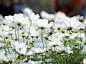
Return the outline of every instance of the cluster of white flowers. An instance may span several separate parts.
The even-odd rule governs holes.
[[[60,12],[58,12],[54,14],[50,14],[44,11],[41,12],[41,17],[44,19],[40,19],[40,18],[39,14],[35,14],[31,9],[27,8],[26,7],[23,11],[23,14],[16,14],[3,17],[5,18],[0,17],[1,21],[0,19],[0,63],[8,63],[17,64],[15,63],[24,64],[38,64],[50,62],[52,63],[53,61],[58,62],[54,60],[56,59],[61,56],[61,57],[64,56],[64,57],[68,55],[67,59],[69,56],[69,54],[75,54],[76,49],[81,51],[80,54],[86,54],[86,22],[84,19],[78,16],[72,17],[71,18],[66,16],[64,13]],[[84,64],[86,63],[86,59],[84,59],[83,62]],[[80,22],[81,19],[84,22]],[[60,56],[57,55],[61,54],[60,55]],[[50,21],[52,22],[49,22]],[[78,51],[77,52],[78,54]]]

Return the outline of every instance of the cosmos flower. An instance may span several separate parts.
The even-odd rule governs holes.
[[[28,14],[30,15],[28,16],[30,20],[30,21],[34,21],[39,19],[40,15],[39,17],[39,14],[37,14],[35,15],[34,13],[30,13],[32,14]]]
[[[55,13],[54,20],[55,23],[61,23],[63,18],[67,16],[63,13],[59,11],[60,12]]]
[[[14,14],[14,16],[8,15],[10,16],[5,16],[5,18],[6,22],[10,24],[11,23],[13,23],[15,25],[19,23],[21,23],[22,26],[22,24],[25,25],[29,23],[29,18],[28,17],[24,17],[24,15],[22,14]]]
[[[28,15],[34,12],[29,8],[27,7],[22,10],[24,14]]]
[[[49,27],[53,26],[53,22],[50,22],[50,24],[48,24],[48,20],[44,19],[38,19],[37,21],[33,21],[32,24],[37,27],[40,28],[40,27],[51,28]]]
[[[86,59],[84,57],[83,62],[85,64],[86,64]]]
[[[75,29],[80,30],[78,29],[83,28],[84,30],[85,26],[83,23],[79,22],[80,21],[73,18],[71,19],[67,17],[65,17],[62,22],[62,25],[60,27],[63,29],[71,30]]]
[[[0,51],[0,62],[6,61],[7,63],[8,61],[8,60],[6,56],[5,55],[5,51],[6,50],[2,49]]]
[[[46,51],[46,49],[36,48],[32,48],[32,50],[36,53],[42,53]]]
[[[40,14],[43,19],[48,19],[46,20],[52,21],[54,18],[54,14],[50,14],[44,11],[43,12],[42,10]]]

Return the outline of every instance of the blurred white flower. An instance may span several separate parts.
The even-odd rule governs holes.
[[[6,21],[5,20],[6,24],[10,24],[14,22],[13,16],[11,15],[7,16],[4,17]]]
[[[50,14],[44,11],[43,12],[42,10],[40,14],[43,19],[48,19],[46,20],[52,21],[54,18],[54,14]]]
[[[85,26],[86,28],[86,18],[84,21]]]
[[[71,19],[67,17],[65,17],[62,22],[62,25],[60,26],[62,29],[66,29],[70,30],[77,29],[77,30],[81,28],[83,28],[84,30],[85,26],[83,23],[79,22],[80,21],[73,18]]]
[[[6,25],[1,28],[1,29],[5,31],[8,31],[9,33],[10,29],[9,26]]]
[[[6,45],[4,43],[0,43],[0,47],[4,47]]]
[[[47,45],[52,46],[59,46],[64,44],[60,41],[62,39],[58,38],[54,38],[56,37],[52,38],[52,42],[48,42],[50,43]]]
[[[60,12],[55,13],[54,20],[55,23],[59,23],[60,22],[61,23],[63,18],[66,17],[67,17],[64,13],[59,11]]]
[[[83,49],[82,49],[81,53],[86,54],[86,45],[83,45]]]
[[[27,46],[26,43],[22,42],[22,43],[17,42],[19,41],[15,41],[11,40],[11,46],[15,49],[17,49],[15,50],[21,54],[25,54],[27,50]]]
[[[0,13],[0,21],[3,21],[4,19],[2,15]]]
[[[36,21],[32,21],[32,24],[37,27],[39,28],[42,27],[49,28],[53,26],[53,22],[50,22],[48,25],[48,20],[44,19],[39,19]]]
[[[34,53],[34,52],[30,50],[24,55],[33,55]]]
[[[15,57],[15,53],[11,53],[13,54],[8,54],[7,57],[9,61],[16,61],[16,60],[18,56],[18,55],[17,53]]]
[[[32,14],[29,14],[29,17],[30,21],[34,21],[39,19],[40,15],[39,17],[39,14],[37,14],[35,15],[34,13],[30,13]]]
[[[22,14],[14,14],[13,19],[14,19],[14,23],[17,23],[15,24],[20,23],[21,23],[22,26],[22,24],[25,25],[29,23],[29,18],[28,17],[24,17],[24,15]]]
[[[46,49],[36,48],[32,48],[32,50],[36,53],[42,53],[46,51]]]
[[[65,47],[65,51],[68,53],[73,53],[73,50],[72,52],[70,47]]]
[[[14,16],[8,15],[10,16],[5,16],[5,21],[6,19],[7,24],[12,24],[12,22],[15,26],[17,23],[21,23],[22,26],[22,24],[25,25],[29,23],[29,18],[28,17],[24,17],[24,15],[22,14],[14,14]]]
[[[20,48],[22,49],[18,51],[20,54],[24,54],[25,55],[27,50],[27,46],[22,47],[24,48]],[[29,56],[29,53],[28,54]]]
[[[45,62],[52,62],[52,59],[46,59]]]
[[[33,11],[29,8],[27,7],[22,10],[23,12],[24,13],[28,15],[29,14],[33,13]]]
[[[1,31],[0,36],[4,37],[8,37],[9,33],[10,32]]]
[[[7,63],[8,61],[8,60],[6,56],[5,55],[5,51],[6,50],[2,49],[0,51],[0,62],[6,61]]]
[[[86,59],[84,57],[83,62],[85,64],[86,64]]]

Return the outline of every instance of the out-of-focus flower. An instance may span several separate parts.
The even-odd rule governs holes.
[[[32,48],[32,50],[36,53],[42,53],[46,51],[46,49],[36,48]]]
[[[18,54],[17,53],[15,57],[15,53],[11,53],[13,54],[8,54],[7,57],[9,61],[14,61],[15,63],[17,56],[18,58]]]
[[[34,13],[30,13],[32,14],[29,14],[29,17],[30,21],[34,21],[39,19],[40,15],[39,17],[39,14],[37,14],[35,15]]]
[[[86,59],[84,57],[83,62],[85,64],[86,64]]]
[[[0,21],[3,21],[4,19],[2,15],[0,13]]]
[[[5,55],[5,50],[1,49],[0,52],[0,62],[6,61],[7,63],[8,61],[8,60],[6,56]]]
[[[33,55],[34,53],[34,52],[30,50],[24,55]]]
[[[19,52],[21,54],[25,54],[27,50],[27,46],[26,43],[22,42],[24,43],[20,43],[16,41],[11,41],[11,46],[15,48],[17,52]]]
[[[52,26],[53,26],[53,22],[50,22],[50,24],[48,24],[48,20],[44,19],[38,19],[37,21],[33,21],[32,24],[37,27],[40,28],[40,27],[49,28]]]
[[[63,44],[60,40],[62,39],[58,38],[54,38],[56,37],[52,38],[52,42],[48,42],[50,43],[47,45],[52,46],[58,46],[62,45],[63,47]]]
[[[5,16],[5,21],[6,19],[7,24],[9,24],[13,23],[15,25],[19,23],[21,23],[21,25],[25,25],[29,23],[29,18],[28,17],[24,17],[24,15],[22,14],[14,14],[14,16],[8,15],[10,16]]]
[[[86,18],[84,21],[85,26],[86,28]]]
[[[22,24],[25,25],[29,23],[29,18],[28,17],[24,17],[24,15],[22,14],[14,14],[13,19],[14,19],[14,23],[19,24],[17,23],[21,23],[22,26]]]
[[[73,50],[72,52],[70,47],[65,47],[65,51],[68,53],[73,53]]]
[[[29,14],[33,13],[33,11],[29,8],[27,7],[22,10],[23,12],[24,13],[28,15]]]
[[[59,23],[60,22],[61,23],[63,18],[66,17],[67,17],[64,13],[60,12],[56,12],[58,13],[55,13],[54,20],[55,23]]]
[[[80,30],[78,29],[83,28],[84,30],[85,26],[83,23],[79,22],[79,20],[73,19],[71,19],[67,17],[65,17],[62,22],[62,25],[60,26],[62,29],[73,30],[73,29]]]
[[[40,14],[43,19],[48,19],[46,20],[52,21],[54,18],[54,14],[50,14],[44,11],[43,12],[42,10]]]

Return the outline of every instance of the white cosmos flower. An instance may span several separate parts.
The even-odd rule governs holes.
[[[86,64],[86,59],[84,57],[83,62],[85,64]]]
[[[11,40],[11,46],[15,49],[17,49],[15,50],[21,54],[25,54],[27,50],[27,46],[26,43],[22,42],[22,43],[17,42],[19,41],[15,41]]]
[[[9,26],[6,25],[2,27],[2,30],[7,31],[9,32],[10,30]]]
[[[16,45],[19,46],[18,43],[18,41],[11,40],[11,45],[14,49]]]
[[[44,11],[43,12],[42,10],[40,14],[43,19],[48,19],[46,20],[52,21],[54,18],[54,14],[50,14]]]
[[[53,22],[50,22],[50,24],[48,24],[48,20],[44,19],[39,19],[36,21],[32,21],[32,24],[37,27],[40,28],[38,27],[42,27],[51,28],[49,27],[53,26]]]
[[[73,50],[72,52],[70,47],[65,47],[65,51],[68,53],[73,53]]]
[[[4,19],[2,15],[0,13],[0,21],[3,21]]]
[[[30,21],[34,21],[39,19],[40,15],[39,17],[39,14],[37,14],[35,15],[34,13],[30,13],[32,14],[29,14],[29,17]]]
[[[24,48],[20,48],[22,49],[18,51],[20,54],[24,54],[25,55],[27,50],[27,46],[22,47]],[[29,53],[28,54],[29,56]]]
[[[24,17],[24,15],[22,14],[14,14],[14,16],[10,16],[9,14],[9,16],[5,16],[5,18],[6,22],[10,24],[13,23],[14,25],[18,23],[20,23],[24,25],[28,24],[29,20],[28,17]]]
[[[28,15],[29,14],[33,13],[33,11],[29,8],[27,7],[22,10],[23,12],[24,13]]]
[[[4,17],[6,21],[5,20],[6,24],[10,24],[14,22],[13,16],[9,15],[10,16],[6,16]]]
[[[36,48],[32,48],[32,50],[36,53],[42,53],[46,51],[46,49]]]
[[[86,18],[84,21],[85,26],[86,28]]]
[[[56,46],[55,49],[58,53],[59,52],[66,50],[65,49],[64,45],[59,45],[61,46]]]
[[[64,35],[61,37],[69,36],[69,38],[73,39],[80,34],[78,33],[71,33],[73,34],[65,33],[60,33]]]
[[[24,17],[24,15],[22,14],[14,14],[13,18],[15,23],[20,23],[25,25],[28,24],[29,20],[28,17]]]
[[[86,45],[83,45],[83,49],[82,49],[81,53],[86,54]]]
[[[6,45],[4,43],[0,43],[0,47],[4,47]]]
[[[4,61],[8,62],[8,60],[6,56],[5,55],[5,50],[1,49],[0,52],[0,62]]]
[[[60,12],[55,13],[54,20],[55,24],[56,23],[60,22],[61,23],[63,18],[67,16],[63,13],[59,11]]]
[[[1,34],[0,35],[3,37],[8,37],[9,36],[9,32],[1,31]]]
[[[45,62],[52,62],[52,59],[46,59]]]
[[[58,38],[53,37],[55,38],[52,38],[52,42],[48,42],[50,43],[47,45],[52,46],[58,46],[62,45],[63,47],[63,43],[59,40],[62,40]]]
[[[71,19],[67,17],[65,17],[62,22],[62,25],[60,27],[63,29],[67,29],[72,30],[73,29],[77,29],[77,30],[81,28],[85,28],[84,24],[80,22],[78,22],[80,21],[73,18]]]
[[[15,57],[15,53],[11,53],[13,54],[8,54],[7,57],[9,61],[16,61],[16,59],[18,56],[18,55],[17,53]]]
[[[34,53],[34,52],[30,50],[24,55],[33,55]]]

